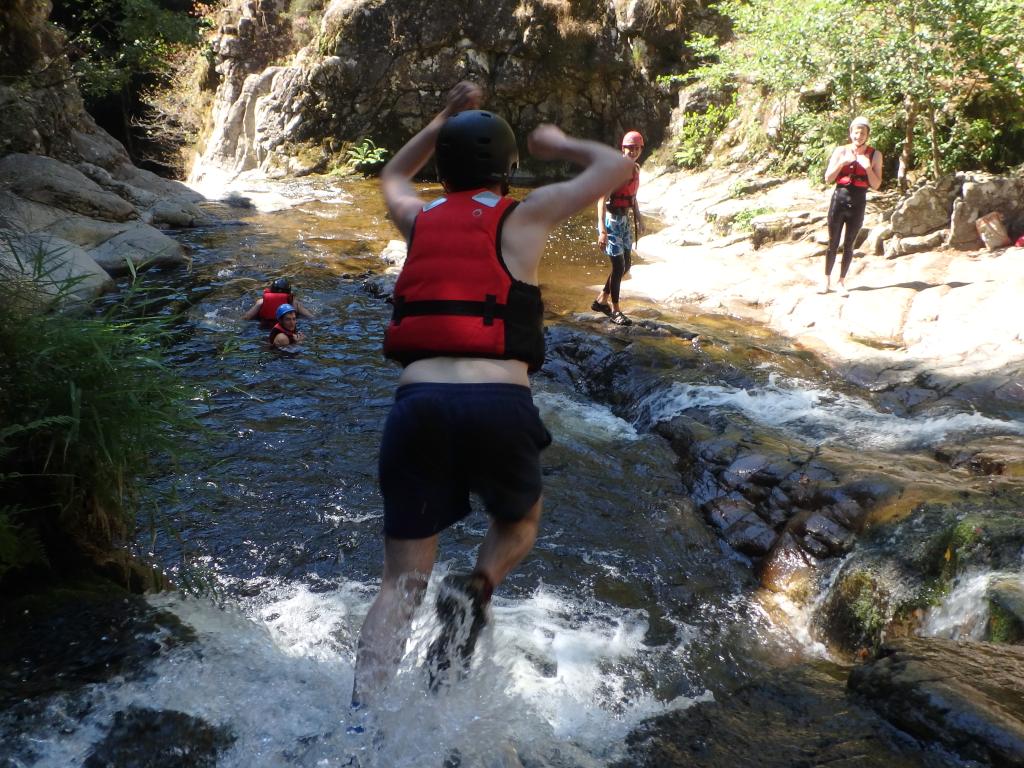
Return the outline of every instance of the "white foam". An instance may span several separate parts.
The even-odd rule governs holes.
[[[596,403],[577,401],[563,394],[538,391],[534,393],[534,401],[541,413],[542,418],[551,430],[560,434],[586,438],[589,442],[610,443],[639,440],[639,436],[635,427],[627,421],[617,416],[607,407]]]
[[[441,764],[452,751],[458,751],[466,768],[499,765],[514,751],[510,745],[528,745],[533,755],[572,751],[577,765],[598,767],[621,755],[625,735],[644,718],[693,703],[685,697],[662,703],[649,692],[636,691],[635,666],[648,650],[643,644],[648,620],[643,612],[579,603],[543,587],[526,600],[495,599],[495,621],[483,632],[472,675],[436,695],[428,694],[422,660],[435,630],[432,610],[421,609],[414,624],[412,641],[396,680],[377,706],[365,734],[349,735],[345,727],[355,722],[348,709],[357,633],[375,590],[357,582],[310,586],[261,580],[249,586],[260,587],[260,595],[226,610],[207,600],[165,594],[151,599],[155,605],[173,612],[196,631],[199,640],[164,650],[145,679],[94,685],[88,695],[91,707],[84,719],[60,713],[68,704],[59,698],[50,707],[54,729],[34,733],[40,768],[58,768],[81,763],[106,732],[114,712],[133,706],[180,711],[231,731],[236,740],[217,761],[224,768],[272,768],[284,764],[306,767],[347,765],[348,755],[358,754],[360,768],[407,768]]]
[[[984,638],[989,617],[989,603],[987,595],[989,587],[995,580],[1014,579],[1024,585],[1024,575],[1007,573],[970,571],[959,576],[949,593],[945,595],[939,604],[927,610],[919,632],[923,636],[960,640],[980,640]]]
[[[778,428],[816,442],[826,443],[840,441],[852,447],[874,449],[918,448],[933,446],[953,435],[1004,434],[1024,434],[1024,423],[994,419],[977,413],[956,413],[915,417],[903,417],[878,411],[866,400],[814,387],[807,382],[789,381],[773,375],[764,386],[748,389],[716,385],[674,384],[668,393],[659,393],[641,405],[648,423],[667,421],[691,408],[740,412],[760,425]]]

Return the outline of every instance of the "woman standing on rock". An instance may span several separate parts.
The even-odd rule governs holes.
[[[850,123],[849,132],[851,143],[835,148],[825,172],[825,182],[836,184],[828,214],[829,243],[826,256],[824,294],[830,291],[830,279],[841,237],[843,248],[839,284],[841,295],[848,295],[845,279],[852,261],[854,243],[863,223],[868,187],[876,190],[880,187],[882,179],[882,153],[867,144],[871,128],[866,117],[858,116]]]

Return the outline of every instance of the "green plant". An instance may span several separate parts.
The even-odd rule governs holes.
[[[771,167],[773,171],[789,174],[803,173],[814,182],[821,184],[828,159],[834,147],[845,141],[844,120],[829,113],[822,113],[801,109],[785,116],[781,122],[772,148],[774,156]]]
[[[8,247],[5,259],[0,259],[0,276],[14,299],[0,303],[0,440],[0,577],[28,566],[48,566],[61,571],[128,560],[124,547],[133,528],[141,474],[151,460],[179,454],[179,434],[196,426],[188,405],[189,393],[163,360],[161,349],[170,336],[172,318],[155,314],[151,298],[136,285],[103,313],[83,315],[45,309],[54,300],[59,305],[74,292],[76,278],[60,278],[53,254],[40,249],[25,256]]]
[[[377,146],[370,138],[364,138],[357,144],[350,147],[346,152],[346,164],[352,169],[363,172],[369,171],[383,164],[388,154],[388,150]]]
[[[704,164],[705,159],[715,140],[735,117],[737,112],[735,95],[724,105],[710,104],[704,112],[688,113],[679,136],[679,146],[675,153],[674,158],[677,164],[685,168],[697,168]]]
[[[749,231],[752,227],[752,223],[753,219],[766,214],[773,213],[775,209],[768,207],[756,207],[742,210],[733,217],[731,224],[731,231]]]

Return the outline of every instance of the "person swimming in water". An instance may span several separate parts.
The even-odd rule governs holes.
[[[295,307],[289,304],[281,304],[276,311],[276,322],[269,333],[268,342],[273,348],[284,348],[301,342],[304,337],[297,327],[297,313]]]
[[[285,303],[291,305],[297,314],[307,318],[312,318],[314,314],[297,300],[291,290],[289,282],[286,278],[281,277],[274,280],[259,299],[241,316],[243,320],[258,319],[265,322],[273,322],[278,320],[277,313],[278,308]]]

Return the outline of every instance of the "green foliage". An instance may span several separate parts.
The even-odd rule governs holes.
[[[201,23],[195,16],[173,9],[181,5],[167,0],[65,0],[55,7],[53,19],[67,31],[69,52],[83,95],[87,98],[95,98],[124,90],[133,77],[142,74],[160,74],[168,71],[169,62],[180,45],[194,46],[199,43]]]
[[[296,48],[301,48],[305,46],[317,37],[320,23],[323,13],[324,0],[292,0],[286,14],[290,22],[293,40]]]
[[[731,222],[731,230],[740,232],[751,230],[753,219],[766,214],[774,213],[775,209],[768,207],[754,207],[756,208],[745,209],[737,213],[733,218]]]
[[[42,251],[15,269],[0,262],[0,278],[13,296],[0,304],[0,425],[0,499],[0,577],[15,568],[52,561],[55,567],[70,565],[69,553],[86,561],[123,543],[133,525],[139,478],[152,458],[172,456],[178,452],[176,435],[193,424],[182,384],[162,360],[161,346],[170,334],[168,318],[151,315],[146,294],[136,289],[102,315],[88,316],[42,311],[40,303],[29,298],[40,290],[52,296],[54,275]],[[72,279],[57,286],[57,296],[69,296],[75,287]]]
[[[1017,617],[990,598],[988,602],[989,608],[989,619],[986,631],[988,641],[998,643],[1019,643],[1024,636],[1024,629]]]
[[[889,153],[878,133],[887,127],[892,152],[904,152],[936,173],[977,166],[999,171],[1024,161],[1024,146],[1021,142],[1024,108],[1018,94],[1024,89],[1024,39],[1019,24],[1024,15],[1024,0],[902,0],[850,3],[839,0],[722,0],[717,9],[730,19],[736,39],[719,49],[716,40],[695,36],[687,44],[705,63],[692,73],[711,86],[742,78],[755,81],[784,104],[783,135],[778,150],[780,167],[816,173],[828,148],[824,140],[830,132],[819,123],[830,122],[841,129],[838,141],[844,141],[846,124],[855,113],[871,113],[875,130],[871,142]],[[808,107],[792,97],[809,86],[827,86],[827,100],[817,119],[808,118]],[[914,158],[916,146],[927,146],[926,163]],[[812,127],[809,137],[801,129]]]
[[[715,140],[736,116],[737,110],[735,96],[726,105],[710,104],[703,113],[698,112],[688,113],[679,136],[679,147],[674,156],[676,163],[684,168],[697,168],[704,164],[705,159]]]
[[[382,147],[377,147],[371,139],[365,137],[357,144],[352,146],[346,152],[346,163],[351,169],[366,173],[385,163],[389,151]]]
[[[822,182],[826,165],[831,152],[834,147],[845,140],[845,132],[842,124],[827,116],[807,110],[800,110],[786,116],[781,121],[775,143],[776,159],[773,165],[773,171],[792,174],[802,172],[815,182]]]

